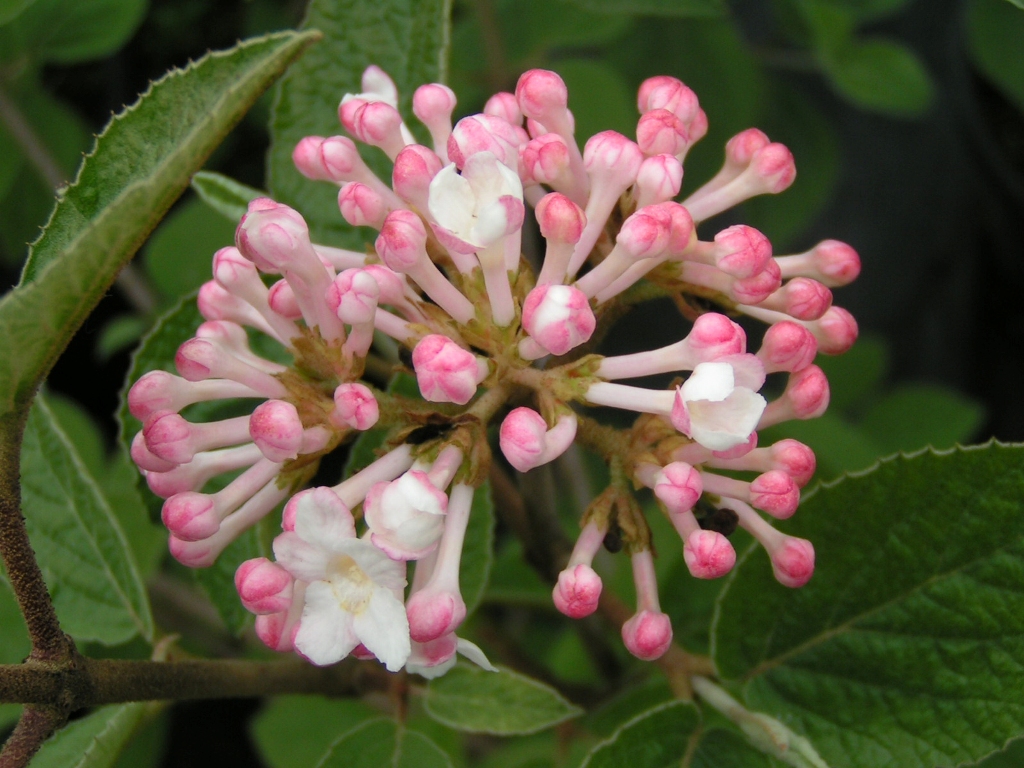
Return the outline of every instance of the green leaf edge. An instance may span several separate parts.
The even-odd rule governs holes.
[[[965,446],[957,444],[948,449],[936,449],[929,446],[910,452],[900,451],[880,458],[867,468],[847,471],[832,480],[819,482],[801,498],[801,505],[822,490],[830,490],[851,479],[857,479],[868,476],[879,470],[882,465],[901,460],[912,460],[925,455],[944,456],[960,453],[984,451],[994,448],[1008,449],[1024,448],[1024,443],[1007,443],[993,438],[984,443]],[[723,603],[742,566],[752,554],[762,547],[754,540],[738,557],[735,566],[726,578],[716,598],[709,634],[709,654],[712,659],[717,658],[717,631]],[[754,678],[745,677],[732,681],[745,684]]]
[[[460,724],[435,713],[430,706],[430,683],[428,683],[427,692],[423,699],[424,710],[432,719],[441,724],[463,733],[477,733],[500,736],[531,735],[545,730],[568,720],[585,714],[584,710],[566,699],[560,692],[548,685],[535,679],[504,666],[496,666],[499,672],[508,674],[525,682],[535,688],[544,689],[565,704],[567,712],[564,716],[532,729],[509,731],[501,731],[490,729],[469,729]],[[443,677],[437,679],[443,681]]]
[[[701,721],[701,712],[694,702],[677,699],[671,699],[642,712],[619,725],[611,735],[597,744],[589,750],[578,768],[587,768],[593,756],[600,750],[616,742],[623,732],[641,721],[657,714],[669,708],[682,705],[693,709],[697,716],[697,724],[699,729]]]
[[[41,325],[48,326],[55,343],[31,353],[13,370],[9,356],[0,365],[0,419],[14,413],[22,423],[35,391],[74,333],[80,326],[112,282],[119,268],[128,261],[173,202],[187,186],[193,170],[197,169],[265,89],[261,88],[242,102],[245,107],[199,150],[195,162],[177,170],[180,180],[170,184],[149,219],[135,223],[135,237],[130,237],[119,255],[100,261],[82,300],[76,306],[58,306],[48,318],[37,310],[48,303],[46,295],[54,282],[61,283],[61,270],[84,241],[102,238],[120,222],[120,209],[133,201],[134,194],[152,184],[153,175],[129,184],[56,255],[45,265],[37,267],[36,249],[46,236],[50,225],[67,196],[74,191],[86,165],[100,148],[100,143],[112,126],[139,107],[154,88],[171,78],[182,76],[214,58],[229,56],[243,46],[260,44],[278,38],[291,43],[275,52],[279,59],[267,86],[310,44],[321,36],[316,29],[304,32],[289,31],[249,39],[226,51],[212,51],[183,69],[173,69],[151,85],[134,103],[112,119],[97,137],[92,150],[84,158],[74,182],[58,191],[56,204],[38,239],[33,242],[18,286],[0,300],[0,326],[25,310],[38,317]],[[173,163],[165,162],[161,164],[165,172]],[[188,135],[194,135],[203,129],[199,126]]]

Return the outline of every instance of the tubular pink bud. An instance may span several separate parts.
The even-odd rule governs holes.
[[[330,417],[332,423],[338,426],[346,425],[354,429],[362,431],[369,429],[376,424],[379,418],[379,406],[371,391],[364,385],[357,383],[342,383],[335,389],[334,396],[335,408]]]
[[[518,169],[518,147],[529,139],[523,130],[514,126],[502,118],[485,114],[478,114],[463,118],[456,124],[447,143],[447,153],[449,158],[460,169],[464,168],[472,155],[482,152],[488,152],[495,155],[506,167],[513,169]]]
[[[267,295],[268,304],[275,313],[290,320],[297,320],[302,318],[302,311],[291,285],[284,278],[271,285]]]
[[[633,655],[642,660],[651,661],[658,659],[667,651],[671,643],[673,635],[671,621],[667,615],[659,611],[641,610],[627,621],[622,628],[622,638],[627,649]]]
[[[579,240],[587,224],[587,218],[583,211],[568,197],[559,193],[550,193],[541,199],[535,209],[535,213],[542,235],[547,242],[543,265],[536,284],[562,283],[575,245]]]
[[[292,605],[292,587],[294,580],[286,570],[266,558],[261,557],[245,561],[237,568],[234,580],[235,586],[243,605],[249,612],[259,615],[272,614],[287,611]]]
[[[557,610],[568,617],[578,619],[586,617],[596,611],[603,586],[601,579],[589,564],[578,564],[561,571],[552,595],[554,604]]]
[[[710,264],[722,271],[736,278],[751,278],[767,269],[778,270],[768,266],[772,256],[772,248],[769,239],[754,228],[744,225],[735,225],[719,232],[714,239],[714,243],[696,243],[683,254],[682,258]]]
[[[754,479],[750,485],[750,501],[751,505],[766,512],[779,519],[784,519],[793,515],[798,507],[800,498],[799,488],[789,474],[779,470],[771,470]]]
[[[726,165],[717,176],[686,199],[683,204],[689,209],[695,221],[703,221],[749,198],[763,194],[776,194],[787,188],[795,180],[796,170],[792,154],[784,145],[772,143],[761,147],[754,152],[748,164],[736,173],[736,167],[727,159]]]
[[[811,365],[790,375],[788,384],[782,396],[768,405],[758,424],[759,429],[793,419],[805,420],[815,418],[825,412],[829,403],[830,393],[827,379],[823,371],[817,365]]]
[[[282,462],[297,458],[303,439],[303,427],[294,404],[280,400],[269,400],[256,407],[249,420],[249,431],[251,438],[265,456],[275,462]]]
[[[429,130],[435,151],[444,163],[448,162],[446,145],[452,130],[452,122],[451,117],[457,102],[454,92],[446,86],[436,83],[420,86],[414,93],[412,105],[413,113]]]
[[[798,487],[804,487],[811,479],[816,469],[816,458],[811,448],[793,439],[784,439],[771,446],[769,450],[775,466],[790,475]]]
[[[520,146],[518,150],[521,175],[525,184],[547,184],[566,192],[572,191],[573,178],[571,168],[571,154],[567,142],[557,133],[549,133],[536,138]]]
[[[161,518],[164,524],[172,534],[185,541],[199,541],[209,538],[220,528],[220,516],[216,513],[214,496],[192,492],[183,492],[175,495],[166,500],[162,508]]]
[[[706,579],[720,578],[733,569],[736,559],[735,549],[724,535],[715,531],[698,529],[693,531],[685,540],[683,551],[684,559],[688,569],[695,578]]]
[[[407,143],[402,131],[403,124],[401,116],[396,108],[390,104],[382,101],[368,101],[358,98],[353,98],[343,102],[339,108],[339,118],[343,126],[358,140],[381,149],[393,160]]]
[[[852,347],[858,336],[858,327],[855,319],[848,311],[840,307],[832,306],[816,321],[808,324],[808,328],[814,335],[818,342],[818,350],[824,354],[831,355],[843,354]]]
[[[525,472],[559,457],[569,446],[575,437],[577,425],[577,419],[571,415],[561,416],[555,426],[549,430],[545,421],[541,415],[529,408],[519,407],[510,412],[502,423],[499,434],[499,444],[503,453],[514,468],[521,472]]]
[[[691,466],[683,462],[674,462],[667,465],[657,474],[653,488],[655,496],[664,504],[670,515],[679,515],[692,509],[703,492],[703,485],[700,474]]]
[[[130,451],[130,455],[134,463],[143,470],[149,473],[161,473],[174,470],[179,464],[159,457],[151,452],[145,441],[144,431],[139,431],[132,440]],[[162,412],[157,412],[151,415],[154,419],[160,416]]]
[[[810,579],[814,572],[815,556],[813,545],[809,540],[785,536],[780,544],[774,547],[770,553],[773,571],[777,581],[783,585],[792,588],[798,588],[804,586]]]
[[[421,260],[426,258],[427,233],[422,221],[415,213],[405,210],[396,210],[388,214],[375,244],[375,248],[388,267],[398,272],[407,272],[414,268]]]
[[[576,287],[563,285],[543,284],[536,287],[527,295],[522,311],[522,326],[531,337],[547,354],[562,355],[590,339],[596,325],[596,320],[586,295]]]
[[[155,415],[144,427],[143,432],[146,446],[153,455],[175,465],[188,463],[198,451],[235,445],[248,441],[248,425],[249,417],[239,417],[218,422],[199,424],[192,424],[173,412]]]
[[[422,211],[427,211],[428,194],[430,183],[443,166],[441,159],[428,148],[417,144],[410,144],[402,149],[395,159],[392,177],[392,187],[399,197],[415,206]]]
[[[365,269],[350,269],[342,272],[335,278],[327,292],[325,299],[328,305],[342,321],[350,325],[372,323],[374,319],[380,294],[380,288],[372,274]]]
[[[665,109],[654,109],[642,115],[637,125],[637,144],[646,157],[663,154],[674,156],[684,151],[689,142],[689,136],[683,123],[676,115]]]
[[[146,373],[135,382],[128,393],[129,410],[135,418],[144,423],[154,415],[162,411],[177,412],[188,405],[201,401],[239,397],[258,397],[259,393],[244,385],[233,381],[212,380],[203,382],[191,382],[164,371],[157,370]]]
[[[772,324],[766,332],[757,356],[764,364],[766,373],[785,371],[790,372],[801,370],[812,363],[817,352],[817,342],[812,333],[800,324],[790,321],[783,321]]]
[[[572,123],[568,115],[568,92],[564,82],[556,73],[547,70],[533,69],[522,74],[517,83],[515,95],[522,113],[528,118],[535,120],[549,130],[561,134],[565,139],[572,135]]]
[[[679,80],[669,76],[655,76],[644,81],[638,91],[638,108],[641,114],[645,114],[652,110],[663,109],[670,111],[686,123],[693,121],[697,116],[700,110],[696,94]]]
[[[777,257],[784,278],[800,276],[814,278],[829,287],[838,287],[846,285],[856,279],[861,269],[861,262],[856,250],[847,244],[836,240],[824,240],[805,253],[789,256]]]
[[[348,223],[354,226],[369,226],[379,230],[383,224],[384,220],[390,209],[380,194],[367,185],[357,182],[353,182],[345,185],[339,190],[338,203],[341,214]]]
[[[674,198],[680,192],[683,176],[683,167],[679,160],[671,154],[659,154],[645,158],[638,171],[636,180],[635,195],[638,209],[648,205],[660,203]]]
[[[511,124],[517,126],[522,125],[524,116],[519,107],[518,103],[514,94],[507,92],[498,92],[491,96],[487,101],[483,109],[484,114],[492,115],[503,118]]]
[[[477,386],[487,376],[487,364],[448,338],[438,334],[431,334],[422,338],[413,350],[412,360],[422,397],[431,402],[451,402],[463,405],[469,402],[475,394]]]
[[[798,320],[815,320],[820,318],[832,304],[832,292],[818,281],[802,277],[797,277],[792,279],[759,304],[764,307],[785,313]]]

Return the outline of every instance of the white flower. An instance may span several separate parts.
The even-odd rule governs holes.
[[[692,374],[676,392],[671,418],[675,427],[705,447],[715,451],[726,451],[746,442],[756,427],[766,406],[766,400],[750,388],[736,385],[736,372],[731,364],[724,362],[709,362],[696,365]]]
[[[431,215],[440,227],[439,236],[446,245],[461,253],[472,253],[480,250],[522,226],[524,213],[522,184],[517,174],[502,163],[491,152],[478,152],[467,159],[461,176],[453,163],[439,171],[430,184],[428,206]]]
[[[393,559],[399,560],[419,559],[435,548],[443,532],[448,499],[444,493],[433,485],[425,472],[418,470],[410,470],[394,481],[375,484],[368,493],[364,504],[365,518],[371,533],[371,541]]]
[[[411,651],[408,623],[402,598],[406,583],[404,563],[393,561],[370,543],[356,538],[351,513],[334,493],[313,493],[301,499],[296,512],[294,531],[285,531],[274,540],[274,551],[277,562],[297,579],[307,582],[301,619],[295,639],[295,648],[316,665],[335,664],[361,643],[392,671],[398,670],[406,663]]]
[[[496,672],[500,671],[491,664],[482,650],[469,640],[457,637],[452,633],[427,643],[413,643],[412,652],[406,665],[408,672],[430,679],[446,674],[456,664],[456,652],[487,671]]]

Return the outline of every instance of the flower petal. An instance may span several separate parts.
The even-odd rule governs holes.
[[[468,180],[458,174],[455,164],[451,163],[435,175],[429,186],[428,197],[428,208],[435,221],[442,227],[461,239],[465,239],[474,222],[474,212],[477,199]]]
[[[349,654],[360,643],[354,628],[352,615],[341,608],[330,585],[322,581],[315,581],[308,585],[305,594],[305,604],[295,641],[295,648],[313,663],[321,666],[335,663]]]
[[[276,561],[294,577],[299,580],[314,582],[324,579],[327,574],[327,568],[330,555],[327,550],[304,540],[297,534],[293,532],[284,532],[276,537],[273,543],[273,548]]]
[[[389,590],[378,588],[373,590],[366,608],[354,617],[353,626],[356,636],[390,671],[396,671],[405,665],[411,652],[411,642],[409,632],[409,626],[404,605]]]
[[[355,538],[354,522],[350,511],[333,490],[326,487],[318,487],[305,494],[298,501],[295,518],[295,533],[306,542],[328,550],[334,550],[339,542]]]

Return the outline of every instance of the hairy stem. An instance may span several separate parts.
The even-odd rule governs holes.
[[[28,706],[24,710],[18,723],[0,753],[0,768],[22,768],[27,765],[46,739],[67,721],[67,717],[50,708]]]
[[[9,414],[0,420],[0,555],[3,559],[11,586],[25,620],[32,644],[31,659],[43,662],[55,662],[69,659],[73,654],[73,644],[62,631],[28,537],[21,509],[19,456],[24,427],[24,415]]]

